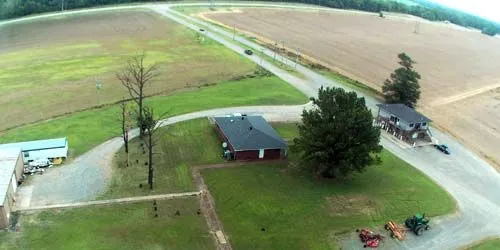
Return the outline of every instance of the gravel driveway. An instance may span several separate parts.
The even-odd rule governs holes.
[[[108,182],[111,176],[112,163],[113,157],[119,149],[123,146],[123,142],[121,138],[117,137],[109,140],[71,162],[60,167],[50,168],[42,175],[34,175],[27,185],[22,185],[17,194],[17,207],[22,208],[67,203],[92,200],[105,191]],[[166,126],[171,124],[203,117],[240,112],[248,114],[263,114],[269,121],[283,122],[296,121],[300,115],[303,109],[310,106],[310,103],[305,105],[277,106],[260,106],[238,107],[215,109],[191,113],[172,117],[161,122],[160,126]],[[136,128],[130,132],[130,140],[138,135],[138,130]]]

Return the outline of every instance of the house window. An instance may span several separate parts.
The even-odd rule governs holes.
[[[27,158],[29,157],[29,152],[24,152],[24,157]]]
[[[422,125],[424,128],[427,124],[428,123],[422,123]]]
[[[414,125],[415,124],[411,123],[410,122],[409,127],[414,127]]]

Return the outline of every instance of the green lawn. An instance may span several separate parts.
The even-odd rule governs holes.
[[[470,247],[466,249],[473,250],[495,250],[500,249],[500,239],[492,239],[480,243],[471,247]]]
[[[288,167],[288,163],[260,165],[253,165],[237,168],[202,170],[205,181],[215,199],[218,214],[222,221],[235,249],[339,249],[338,239],[344,233],[360,227],[379,227],[388,220],[402,221],[411,214],[423,212],[430,216],[436,216],[452,212],[456,208],[452,198],[436,184],[420,172],[385,150],[381,153],[383,164],[370,168],[364,173],[345,180],[318,180]],[[284,127],[275,124],[280,134],[285,135],[294,129],[288,125]]]
[[[267,77],[263,78],[250,78],[238,81],[229,81],[214,85],[176,93],[169,96],[150,97],[147,101],[155,110],[158,115],[168,111],[170,116],[196,111],[224,107],[248,105],[301,104],[306,103],[307,99],[302,93],[277,77]],[[69,140],[70,152],[73,157],[80,155],[110,138],[120,135],[119,107],[115,105],[110,107],[89,110],[46,121],[13,129],[0,134],[0,143],[42,139],[67,136]]]
[[[272,125],[273,127],[283,139],[288,140],[293,140],[293,139],[298,133],[298,128],[296,123],[273,123]]]
[[[130,57],[141,52],[146,53],[146,64],[157,62],[156,77],[150,82],[151,86],[146,91],[148,95],[161,95],[184,89],[230,80],[250,74],[256,66],[253,62],[218,43],[203,36],[198,33],[152,11],[144,10],[127,10],[69,15],[0,26],[0,40],[5,41],[0,47],[0,54],[3,60],[0,61],[0,110],[4,119],[0,121],[0,131],[73,112],[118,101],[128,94],[114,75],[123,68]],[[103,83],[103,87],[96,96],[96,81]]]
[[[109,206],[98,206],[65,210],[51,210],[28,215],[20,215],[21,228],[20,232],[0,232],[0,249],[132,249],[215,249],[214,244],[202,215],[198,215],[199,201],[196,197],[181,199],[157,201],[158,211],[154,211],[153,202],[147,202],[132,204],[121,204]],[[180,216],[174,215],[178,209]],[[158,217],[154,217],[157,212]]]
[[[190,167],[194,165],[207,164],[223,162],[220,142],[213,128],[206,118],[183,122],[158,130],[156,140],[157,144],[153,161],[155,168],[155,181],[154,190],[150,191],[146,186],[147,182],[147,167],[144,165],[147,160],[147,148],[146,154],[142,154],[143,150],[141,149],[139,140],[134,140],[130,145],[130,156],[131,165],[126,168],[126,158],[123,148],[118,154],[115,160],[112,179],[107,192],[101,198],[116,198],[118,197],[179,192],[194,191],[195,187],[192,181]],[[144,188],[139,188],[139,183],[143,184]]]

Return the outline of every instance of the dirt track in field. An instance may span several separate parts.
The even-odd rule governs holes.
[[[118,101],[128,95],[114,75],[121,70],[129,57],[145,51],[147,55],[148,63],[155,62],[159,64],[156,77],[147,91],[147,95],[168,94],[178,90],[197,87],[207,83],[214,83],[226,80],[252,72],[255,68],[252,64],[243,62],[238,56],[216,44],[202,44],[193,32],[174,22],[149,11],[131,10],[122,10],[97,13],[69,15],[3,25],[0,26],[0,90],[0,110],[3,118],[0,122],[0,130],[88,108]],[[95,84],[97,80],[104,84],[97,97]]]
[[[376,89],[381,89],[383,82],[398,65],[396,54],[405,51],[418,63],[415,67],[422,76],[421,84],[422,94],[419,109],[432,118],[436,124],[450,132],[480,153],[492,163],[500,167],[500,92],[496,90],[500,87],[500,39],[483,35],[478,32],[442,23],[432,23],[416,18],[392,17],[380,18],[377,14],[335,11],[331,12],[303,11],[276,9],[244,8],[233,13],[226,11],[222,13],[205,13],[204,16],[267,41],[285,41],[285,47],[294,51],[298,47],[302,53],[313,58],[333,70],[360,81]]]

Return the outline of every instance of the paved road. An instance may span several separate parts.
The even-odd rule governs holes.
[[[453,152],[451,156],[446,156],[429,147],[407,149],[403,149],[391,140],[382,137],[381,143],[385,148],[424,172],[444,188],[456,199],[460,211],[456,214],[432,220],[438,224],[433,227],[432,232],[418,238],[413,237],[393,247],[411,249],[455,249],[486,237],[495,236],[500,236],[498,229],[500,220],[500,175],[484,161],[472,153],[452,137],[440,131],[433,129],[433,134],[441,142],[448,144]],[[299,106],[289,107],[255,107],[231,108],[199,112],[171,118],[164,125],[205,116],[235,112],[241,112],[261,114],[272,120],[290,121],[299,120],[301,111],[304,107]],[[307,80],[298,78],[264,61],[261,65],[309,96],[314,96],[319,86],[334,86],[347,88],[304,67],[298,66],[296,70],[306,76]],[[161,4],[163,5],[142,5],[174,20],[192,29],[197,30],[199,25],[209,25],[201,21],[193,19],[172,11],[169,7],[174,5]],[[87,159],[87,163],[99,161],[116,152],[121,145],[121,140],[113,139],[99,146],[98,150],[94,150],[75,160]],[[232,35],[217,27],[212,26],[204,34],[242,55],[244,49],[232,40]],[[257,51],[261,50],[261,46],[238,36],[237,41],[253,48]],[[280,6],[275,4],[219,3],[223,5],[242,6]],[[365,97],[370,108],[375,109],[376,100],[370,97]],[[255,53],[250,59],[259,64],[262,60]],[[131,7],[110,7],[103,10],[123,9]],[[92,12],[101,10],[91,9],[77,12]],[[78,199],[87,199],[91,196],[80,195]],[[189,3],[191,4],[174,4],[192,6],[201,4]],[[71,174],[64,180],[69,180],[75,176]],[[108,161],[105,161],[105,169],[109,168]],[[86,173],[82,172],[79,176],[83,179]],[[264,50],[266,54],[271,55],[270,51]],[[71,168],[70,165],[63,168]]]

